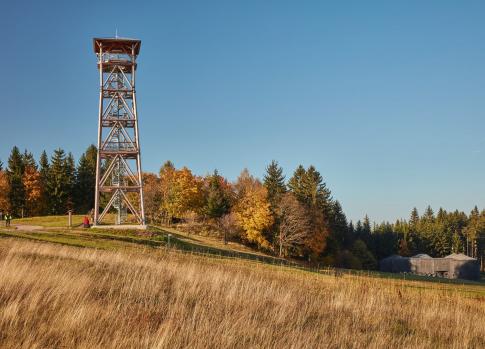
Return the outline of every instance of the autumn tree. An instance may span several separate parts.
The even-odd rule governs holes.
[[[254,243],[263,248],[269,249],[271,246],[263,232],[272,226],[273,220],[270,209],[270,204],[267,198],[267,189],[245,169],[239,177],[236,183],[237,202],[233,210],[237,221],[243,232],[243,238],[249,242]]]
[[[295,197],[292,193],[287,193],[282,196],[278,206],[279,228],[278,234],[279,256],[281,257],[290,255],[291,252],[295,252],[303,246],[308,237],[311,226],[307,213],[304,207]]]
[[[230,212],[218,218],[217,221],[219,228],[223,233],[223,240],[224,244],[227,244],[229,239],[234,236],[238,235],[240,229],[237,222],[237,219],[234,213]]]
[[[8,195],[10,191],[9,184],[8,176],[5,170],[0,170],[0,211],[4,214],[8,212],[10,212],[10,204],[9,197]]]
[[[25,192],[25,210],[27,215],[40,215],[40,202],[42,191],[41,185],[40,174],[37,169],[35,165],[27,164],[24,171],[22,179],[23,184]]]
[[[160,212],[160,208],[162,203],[162,196],[160,186],[160,181],[157,175],[152,173],[143,173],[142,180],[143,178],[144,202],[145,212],[148,219],[151,223],[155,222],[158,218]]]
[[[191,210],[196,211],[200,211],[202,206],[202,181],[194,176],[188,168],[184,167],[178,171],[171,162],[167,162],[160,170],[160,182],[162,199],[161,208],[167,216],[170,222],[174,218],[183,218],[184,214]]]

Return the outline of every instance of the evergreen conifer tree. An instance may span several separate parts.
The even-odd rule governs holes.
[[[96,172],[96,162],[97,150],[95,146],[91,145],[81,157],[80,157],[76,173],[75,200],[75,209],[77,213],[85,214],[94,207]]]
[[[314,166],[310,166],[306,171],[301,165],[295,170],[294,174],[287,184],[289,188],[299,201],[309,207],[317,208],[323,210],[324,214],[328,215],[329,211],[331,208],[331,193],[327,188],[320,173],[316,170]]]
[[[40,182],[41,188],[41,197],[39,201],[39,212],[43,215],[50,214],[50,207],[49,192],[48,187],[50,170],[49,161],[46,151],[44,150],[41,154],[39,161]]]
[[[416,254],[422,251],[423,242],[418,230],[419,228],[420,217],[418,211],[416,207],[414,207],[411,212],[409,223],[409,232],[407,237],[408,243],[408,248],[411,255]]]
[[[306,196],[304,184],[306,173],[306,171],[302,165],[299,165],[296,170],[295,170],[293,175],[288,182],[288,187],[289,189],[301,203],[305,203],[306,199]]]
[[[366,235],[370,235],[371,233],[371,227],[369,218],[367,214],[366,214],[364,218],[364,220],[362,226],[363,234]]]
[[[268,201],[270,202],[272,211],[274,213],[280,202],[282,195],[286,192],[285,177],[283,174],[283,170],[274,159],[269,166],[268,164],[266,169],[266,173],[263,180],[263,183],[266,188],[268,192]]]
[[[338,243],[339,248],[350,248],[353,242],[353,237],[349,233],[347,219],[338,200],[331,204],[330,224],[331,228],[331,234]]]
[[[47,186],[49,194],[50,208],[50,214],[65,214],[68,208],[68,202],[70,186],[70,182],[69,173],[66,172],[66,156],[63,149],[59,148],[55,150],[53,155],[52,155]]]
[[[66,183],[67,193],[67,205],[66,209],[71,211],[74,207],[75,194],[76,188],[75,189],[76,181],[76,169],[74,157],[70,152],[66,158],[64,166],[67,179],[67,185]]]
[[[37,170],[37,165],[35,161],[34,157],[32,153],[25,150],[23,156],[22,154],[22,158],[24,169],[28,167],[32,168],[36,170]]]
[[[7,172],[9,184],[10,191],[8,197],[9,197],[10,205],[12,211],[11,214],[18,217],[21,216],[25,205],[25,192],[22,180],[23,175],[25,167],[24,166],[23,158],[18,148],[15,145],[12,149],[10,156],[8,160],[8,165]]]
[[[409,223],[410,223],[411,228],[416,229],[417,229],[418,224],[420,219],[418,211],[416,207],[414,207],[411,213],[410,219]]]
[[[309,257],[318,258],[322,253],[326,246],[331,227],[331,222],[330,218],[332,202],[330,191],[327,189],[322,177],[315,167],[311,166],[306,170],[300,165],[295,171],[288,183],[288,188],[303,205],[306,209],[310,218],[310,222],[311,232],[308,237],[306,245],[306,250]],[[333,245],[329,246],[331,250]],[[331,243],[335,240],[331,239]]]
[[[222,184],[223,179],[218,173],[215,169],[213,175],[210,176],[208,189],[207,196],[206,206],[205,210],[208,217],[213,218],[219,218],[228,213],[229,212],[230,204],[229,199],[223,189]]]

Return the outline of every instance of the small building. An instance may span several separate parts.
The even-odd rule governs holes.
[[[409,273],[426,276],[441,277],[452,279],[459,279],[478,280],[480,277],[480,267],[477,259],[461,254],[452,254],[443,258],[433,258],[426,254],[419,254],[411,257],[404,257],[397,255],[393,255],[383,259],[380,262],[380,270],[385,272],[402,273]]]

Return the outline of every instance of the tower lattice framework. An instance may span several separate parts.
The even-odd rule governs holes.
[[[135,83],[135,75],[137,66],[136,59],[139,53],[141,40],[119,38],[94,38],[93,42],[97,60],[100,86],[99,99],[98,148],[96,174],[96,186],[94,216],[94,224],[99,225],[109,211],[114,209],[116,213],[115,224],[124,224],[129,212],[133,215],[139,224],[145,224],[141,163]]]

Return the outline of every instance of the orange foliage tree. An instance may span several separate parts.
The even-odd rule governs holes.
[[[34,215],[39,214],[39,204],[42,194],[42,190],[40,178],[40,174],[34,166],[27,166],[22,177],[22,181],[25,191],[26,211],[27,215]]]
[[[246,169],[241,174],[235,186],[237,193],[237,201],[233,209],[237,221],[244,233],[243,238],[250,242],[257,243],[259,247],[270,249],[271,245],[263,234],[264,230],[269,229],[273,223],[273,217],[270,210],[270,205],[266,188],[262,185],[260,181],[251,176]]]
[[[10,204],[8,196],[9,191],[10,191],[8,178],[6,172],[0,170],[0,211],[3,211],[4,214],[10,211]]]

